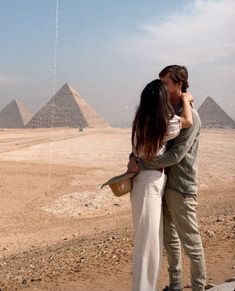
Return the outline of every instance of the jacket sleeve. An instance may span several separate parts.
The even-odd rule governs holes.
[[[173,140],[173,144],[170,149],[161,155],[152,160],[147,160],[141,159],[139,163],[140,168],[143,170],[156,170],[160,168],[164,168],[172,166],[180,162],[185,156],[190,149],[194,141],[200,130],[200,120],[197,120],[194,115],[193,120],[193,126],[189,128],[185,129],[182,129],[179,135]]]

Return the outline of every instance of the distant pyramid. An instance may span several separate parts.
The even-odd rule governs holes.
[[[32,117],[32,113],[22,104],[18,101],[17,100],[13,100],[5,107],[4,107],[0,113],[0,128],[24,128],[25,126]]]
[[[47,104],[42,107],[34,116],[25,127],[32,128],[38,128],[61,127],[108,127],[109,125],[91,106],[87,104],[83,98],[79,96],[78,92],[66,83],[61,88],[58,92],[54,94]]]
[[[204,128],[209,128],[207,127],[214,128],[235,128],[235,123],[232,118],[230,118],[228,114],[210,97],[207,97],[200,107],[198,111],[199,115],[201,119],[203,129]]]

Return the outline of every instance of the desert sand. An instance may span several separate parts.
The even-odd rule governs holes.
[[[133,240],[133,232],[130,208],[129,194],[119,198],[114,196],[108,187],[100,189],[101,184],[112,176],[125,172],[128,156],[131,150],[130,137],[130,129],[113,128],[99,129],[86,129],[80,133],[78,129],[59,128],[55,129],[5,129],[0,132],[0,198],[0,287],[1,291],[10,290],[77,290],[81,291],[100,290],[105,291],[130,290]],[[199,153],[199,165],[198,218],[205,251],[208,275],[208,282],[223,283],[227,278],[235,276],[234,231],[235,182],[234,178],[235,168],[235,129],[202,129]],[[168,282],[166,257],[164,253],[161,275],[158,288],[164,287]],[[183,256],[184,278],[184,287],[189,289],[190,279],[188,258]]]

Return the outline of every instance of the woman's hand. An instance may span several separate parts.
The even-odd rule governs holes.
[[[188,93],[182,93],[181,98],[182,96],[182,100],[186,100],[190,102],[194,101],[194,97],[192,96],[190,92],[186,92]]]
[[[182,93],[181,97],[183,102],[189,102],[192,107],[193,109],[194,107],[194,102],[193,104],[194,100],[194,97],[190,94],[192,93],[187,92],[189,93]]]

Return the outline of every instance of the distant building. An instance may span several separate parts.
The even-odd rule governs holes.
[[[104,120],[102,116],[95,111],[78,93],[76,90],[66,83],[61,88],[49,101],[49,102],[40,109],[33,117],[26,126],[28,128],[39,128],[62,127],[75,127],[79,128],[92,127],[109,127],[109,124]]]
[[[0,113],[0,128],[24,128],[25,126],[32,117],[32,113],[21,103],[17,100],[13,100],[5,107],[4,107]]]
[[[199,109],[198,110],[199,115],[201,119],[203,129],[204,128],[235,128],[235,123],[233,119],[210,97],[207,97],[201,105]]]

